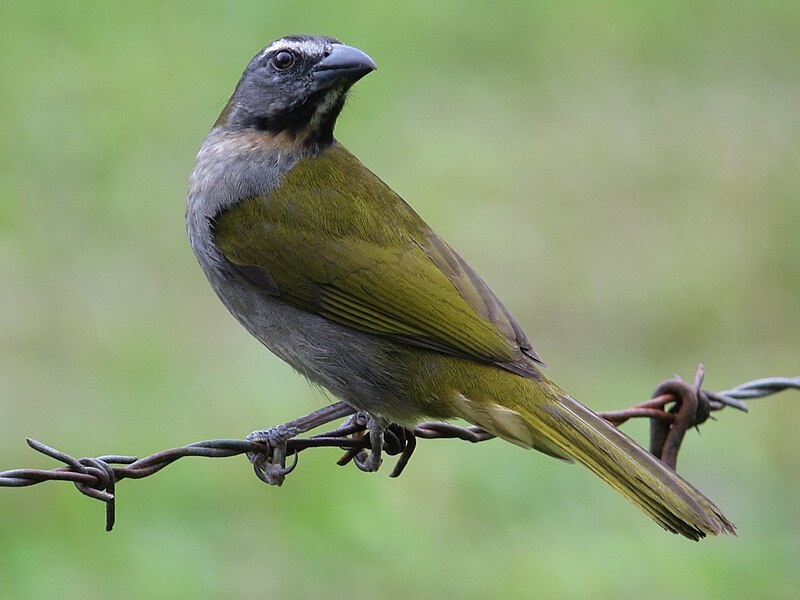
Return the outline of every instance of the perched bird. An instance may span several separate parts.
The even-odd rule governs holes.
[[[562,391],[542,373],[542,364],[518,322],[473,269],[412,210],[397,194],[334,139],[334,127],[350,86],[377,67],[368,55],[331,37],[296,35],[274,41],[250,61],[230,99],[199,150],[188,193],[187,226],[192,248],[214,291],[239,322],[264,345],[315,384],[319,384],[353,408],[368,415],[375,438],[369,469],[379,467],[380,433],[390,422],[410,426],[426,418],[463,419],[515,444],[587,466],[665,529],[696,540],[708,534],[734,533],[734,527],[708,498],[621,432]],[[280,444],[292,431],[260,432],[267,441]]]

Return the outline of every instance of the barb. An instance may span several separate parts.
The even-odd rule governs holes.
[[[0,487],[24,487],[48,481],[71,481],[81,493],[106,503],[106,531],[113,529],[115,517],[115,484],[124,479],[139,479],[150,476],[181,458],[192,456],[219,458],[247,454],[256,467],[256,474],[265,482],[280,485],[284,477],[296,467],[300,451],[319,447],[334,447],[346,450],[338,464],[343,465],[353,462],[362,470],[371,446],[367,417],[340,403],[268,431],[308,431],[309,417],[324,414],[324,419],[315,421],[315,427],[351,414],[339,428],[305,438],[292,438],[279,443],[232,439],[208,440],[162,451],[141,459],[132,456],[112,455],[78,459],[32,439],[25,440],[32,449],[66,465],[62,467],[48,470],[18,469],[0,472]],[[743,401],[764,397],[788,389],[800,390],[800,378],[767,378],[749,382],[725,391],[711,392],[701,389],[705,369],[700,364],[691,385],[678,377],[662,382],[656,389],[651,399],[622,410],[597,413],[617,427],[633,418],[649,418],[651,423],[650,451],[675,469],[678,451],[689,428],[699,426],[711,417],[711,413],[730,407],[747,412],[747,406]],[[383,453],[399,457],[389,477],[399,477],[416,448],[416,439],[458,439],[474,443],[486,441],[495,437],[479,427],[464,427],[442,422],[424,422],[410,430],[392,423],[384,433]],[[286,468],[286,457],[293,457],[293,463]]]

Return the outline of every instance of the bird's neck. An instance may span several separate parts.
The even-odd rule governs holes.
[[[220,128],[232,131],[250,131],[263,133],[267,145],[276,144],[294,148],[302,148],[305,155],[319,154],[335,143],[333,134],[336,121],[344,105],[347,95],[347,89],[342,87],[323,91],[310,97],[294,109],[271,115],[262,115],[250,110],[238,100],[238,88],[225,105],[214,125],[215,129]]]
[[[309,142],[287,131],[277,134],[252,128],[239,129],[220,126],[213,129],[204,141],[198,153],[196,166],[190,179],[189,208],[204,214],[207,218],[211,218],[240,201],[258,195],[267,195],[280,184],[287,173],[301,160],[318,155],[337,143],[331,136],[330,142]]]

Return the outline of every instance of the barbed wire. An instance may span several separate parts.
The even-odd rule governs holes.
[[[352,462],[361,470],[370,470],[367,461],[370,448],[369,419],[343,403],[338,403],[279,427],[286,429],[299,422],[309,422],[309,417],[323,415],[327,423],[347,416],[341,427],[308,437],[293,437],[283,444],[274,446],[262,441],[227,439],[208,440],[161,451],[141,459],[124,455],[109,455],[78,459],[30,438],[25,439],[31,448],[66,465],[55,469],[17,469],[0,472],[0,487],[25,487],[48,481],[71,481],[82,494],[106,503],[106,530],[111,531],[115,521],[115,485],[123,479],[140,479],[150,476],[178,460],[190,456],[221,458],[247,454],[253,463],[257,477],[269,484],[279,485],[296,466],[300,452],[311,448],[330,447],[344,449],[345,453],[336,463],[342,466]],[[658,385],[651,399],[622,410],[597,412],[616,427],[635,418],[650,418],[650,451],[673,469],[686,431],[707,421],[714,412],[730,407],[747,412],[745,401],[767,396],[788,389],[800,389],[800,378],[763,378],[720,392],[710,392],[701,388],[704,375],[703,365],[699,365],[692,383],[687,383],[677,376]],[[493,435],[477,426],[465,427],[443,422],[426,422],[409,429],[392,423],[384,433],[383,453],[399,457],[389,476],[398,477],[404,470],[416,448],[417,439],[457,439],[477,443],[493,439]],[[294,461],[287,467],[285,463],[288,455]]]

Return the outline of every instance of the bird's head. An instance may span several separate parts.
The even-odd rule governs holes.
[[[255,56],[246,67],[233,95],[215,125],[235,129],[253,129],[275,134],[284,134],[300,140],[324,144],[332,141],[335,122],[343,106],[348,90],[356,81],[378,67],[368,55],[333,38],[321,36],[293,35],[276,40]]]

